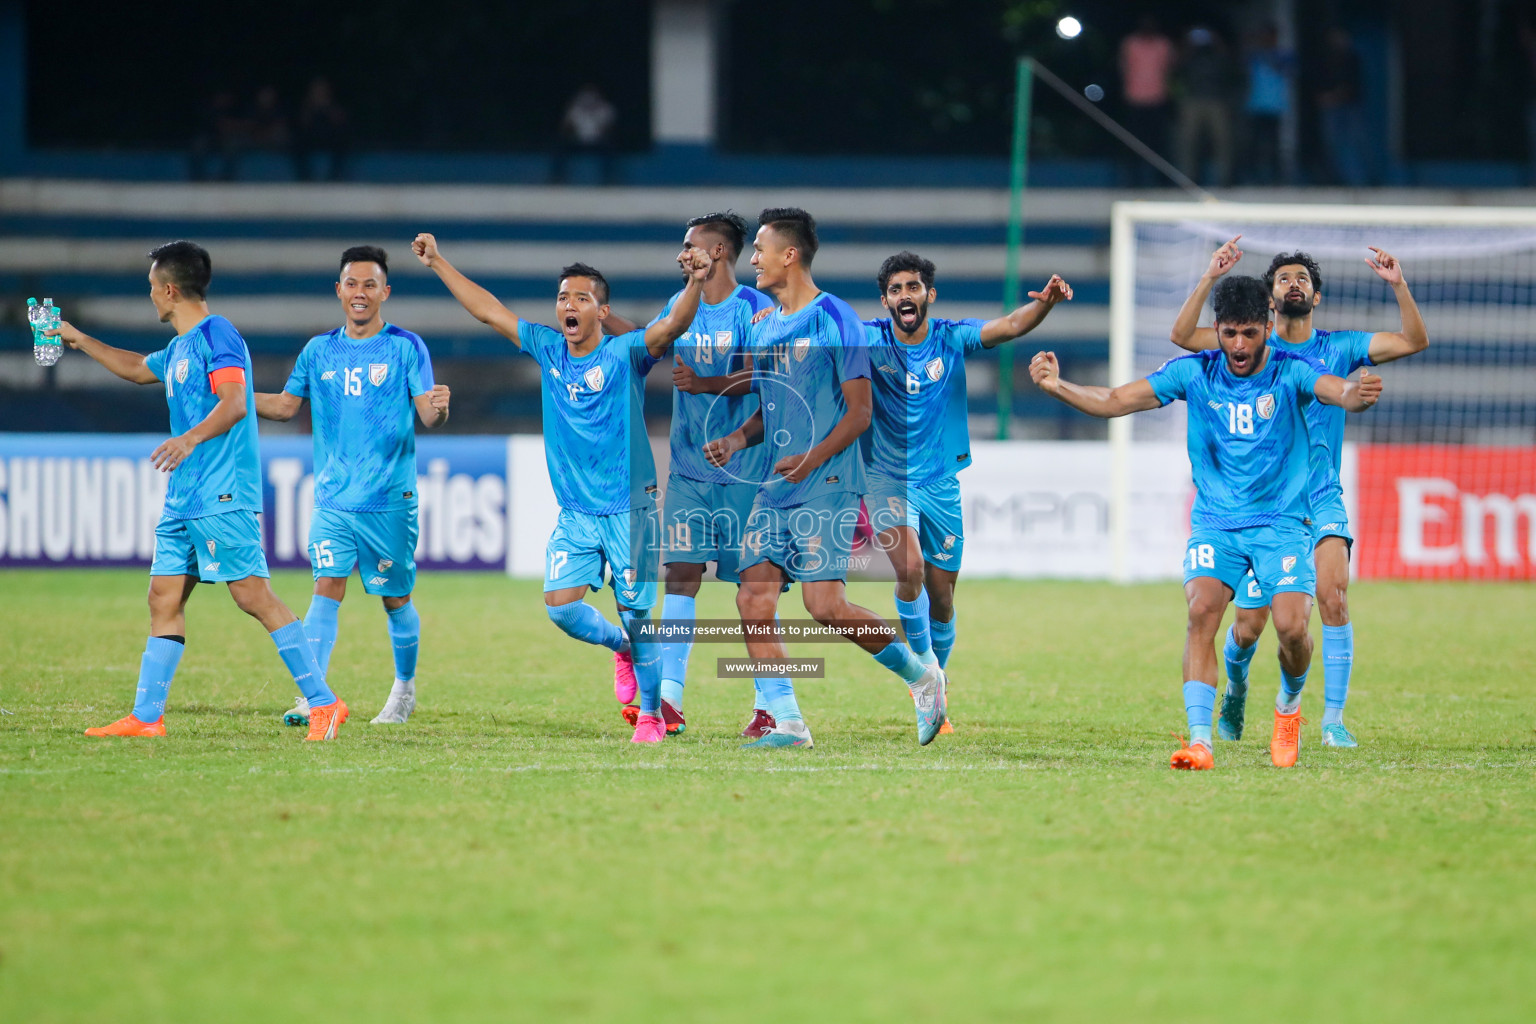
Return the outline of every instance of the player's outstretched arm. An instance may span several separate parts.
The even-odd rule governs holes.
[[[297,413],[303,402],[302,397],[284,391],[277,393],[255,393],[256,414],[262,419],[285,422],[291,420]]]
[[[702,449],[707,460],[717,467],[725,465],[734,453],[748,447],[752,447],[761,442],[763,435],[763,418],[759,409],[735,431],[724,437],[708,441]]]
[[[1161,404],[1148,380],[1144,378],[1113,388],[1081,385],[1064,380],[1059,375],[1059,364],[1054,352],[1038,352],[1030,363],[1031,380],[1047,394],[1084,413],[1101,418],[1113,418],[1137,412],[1160,408]]]
[[[238,381],[224,381],[218,384],[215,392],[220,400],[206,417],[183,434],[161,443],[151,455],[151,462],[163,472],[171,472],[188,457],[197,445],[223,434],[245,417],[247,410],[245,395],[245,383],[243,379]]]
[[[443,384],[435,384],[431,391],[415,396],[413,400],[419,419],[424,426],[431,428],[444,425],[449,420],[450,388]]]
[[[654,358],[662,358],[676,339],[688,329],[697,313],[704,283],[713,261],[703,249],[689,248],[678,254],[677,261],[687,277],[683,291],[677,297],[668,313],[645,329],[645,345]]]
[[[1362,369],[1360,379],[1355,381],[1328,374],[1319,377],[1313,388],[1316,397],[1325,403],[1343,408],[1350,412],[1362,412],[1374,405],[1380,397],[1383,387],[1382,378]]]
[[[799,483],[834,456],[855,443],[869,426],[872,416],[872,390],[869,378],[857,377],[842,381],[841,387],[846,407],[846,413],[821,442],[805,453],[785,456],[774,465],[773,471],[791,483]]]
[[[1430,345],[1427,330],[1420,311],[1406,283],[1400,262],[1388,253],[1375,247],[1369,247],[1374,255],[1365,260],[1374,272],[1391,286],[1398,303],[1401,317],[1401,329],[1397,332],[1378,332],[1373,334],[1369,346],[1369,357],[1377,365],[1422,352]]]
[[[1040,291],[1027,292],[1032,301],[1006,315],[986,322],[980,330],[980,339],[983,347],[989,349],[1027,334],[1041,323],[1058,302],[1063,300],[1070,301],[1073,297],[1072,288],[1058,275],[1053,275]]]
[[[1179,311],[1170,333],[1170,340],[1176,345],[1189,351],[1198,351],[1218,348],[1217,336],[1214,328],[1202,328],[1198,326],[1199,319],[1216,281],[1232,269],[1244,254],[1238,247],[1239,235],[1225,243],[1214,252],[1207,269]]]
[[[439,252],[435,237],[429,233],[420,233],[412,243],[412,250],[422,264],[434,271],[464,308],[479,321],[488,325],[517,345],[521,347],[517,316],[486,289],[470,280],[450,264]]]
[[[118,377],[133,383],[144,384],[156,383],[158,379],[149,368],[145,357],[141,354],[107,345],[85,334],[67,322],[61,322],[57,329],[44,332],[49,336],[56,336],[65,344],[86,354]]]

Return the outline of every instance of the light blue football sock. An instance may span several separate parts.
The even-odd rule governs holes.
[[[905,636],[907,645],[920,658],[929,653],[932,646],[929,633],[930,602],[925,588],[919,594],[916,600],[906,601],[897,596],[895,600],[895,605]]]
[[[1306,683],[1308,672],[1304,671],[1299,675],[1294,677],[1287,673],[1282,665],[1281,670],[1281,685],[1277,693],[1276,702],[1276,710],[1286,714],[1294,713],[1299,707],[1302,691]]]
[[[1227,680],[1226,693],[1238,699],[1245,699],[1248,689],[1248,680],[1251,660],[1257,649],[1257,642],[1245,648],[1236,643],[1235,626],[1229,626],[1223,649],[1223,656],[1226,664]]]
[[[133,714],[139,721],[152,724],[163,716],[170,686],[185,648],[185,643],[162,636],[152,636],[147,639],[145,650],[142,656]]]
[[[609,621],[596,608],[581,601],[575,601],[561,606],[546,606],[548,617],[566,634],[578,640],[618,651],[627,647],[628,641],[623,629]]]
[[[948,660],[956,642],[956,618],[944,623],[935,619],[930,619],[931,649],[938,659],[941,668],[947,668]]]
[[[396,678],[403,681],[413,680],[416,673],[420,632],[420,618],[412,601],[397,608],[387,610],[387,626],[393,649]]]
[[[1199,742],[1214,750],[1212,740],[1212,723],[1216,697],[1215,687],[1200,681],[1186,681],[1183,686],[1190,743]]]
[[[296,620],[270,633],[285,664],[298,687],[312,709],[327,707],[335,703],[337,698],[327,685],[324,672],[319,665],[314,649],[300,622]]]
[[[792,682],[788,677],[756,677],[756,685],[766,704],[766,708],[777,724],[789,721],[804,721],[797,702]]]
[[[314,594],[304,619],[304,631],[313,645],[317,661],[323,673],[328,673],[329,663],[338,633],[338,616],[340,604],[337,600]]]
[[[685,621],[689,624],[690,633],[663,641],[660,645],[661,655],[661,697],[676,709],[681,710],[688,663],[692,645],[691,625],[695,617],[695,598],[679,595],[668,594],[664,598],[661,619],[677,623]]]
[[[768,711],[768,706],[767,699],[762,689],[760,680],[754,678],[754,711]]]
[[[620,610],[619,615],[630,638],[631,651],[638,688],[638,702],[641,715],[660,716],[661,684],[661,645],[653,641],[638,642],[634,638],[641,625],[648,621],[649,611],[628,611]]]
[[[1322,721],[1324,725],[1342,724],[1344,710],[1347,699],[1354,652],[1352,622],[1339,626],[1322,626],[1322,646],[1324,677],[1325,710]]]
[[[922,676],[926,668],[907,645],[900,641],[893,641],[879,652],[873,655],[876,661],[897,675],[910,686]]]

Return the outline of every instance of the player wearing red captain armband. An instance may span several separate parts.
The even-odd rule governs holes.
[[[257,514],[261,509],[261,486],[251,362],[246,343],[226,318],[210,314],[205,297],[212,273],[208,251],[189,241],[175,241],[151,251],[150,296],[160,320],[178,331],[166,348],[147,356],[108,346],[64,322],[56,332],[64,343],[87,354],[122,379],[139,384],[163,383],[173,435],[154,450],[152,460],[169,478],[163,514],[157,528],[149,598],[151,621],[132,714],[110,725],[86,730],[88,736],[164,736],[163,716],[169,688],[185,647],[185,606],[198,582],[225,582],[238,607],[258,620],[269,633],[311,710],[308,740],[332,740],[349,710],[329,689],[299,619],[271,590]]]

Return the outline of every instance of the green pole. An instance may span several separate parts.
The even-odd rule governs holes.
[[[1032,59],[1022,56],[1017,63],[1010,183],[1010,201],[1007,228],[1003,311],[1005,316],[1019,305],[1020,295],[1019,275],[1023,228],[1023,202],[1027,174],[1032,82]],[[997,439],[1008,439],[1012,405],[1013,353],[1011,344],[1004,344],[999,352],[998,415]]]

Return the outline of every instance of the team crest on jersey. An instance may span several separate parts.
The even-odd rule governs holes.
[[[369,364],[369,378],[372,385],[376,386],[380,386],[386,378],[389,368],[387,364]]]
[[[188,375],[189,369],[189,359],[182,359],[177,362],[174,375],[177,383],[184,383]]]
[[[1255,407],[1258,416],[1262,419],[1268,420],[1274,415],[1275,409],[1275,399],[1273,394],[1264,394],[1257,399]]]
[[[382,573],[386,572],[393,566],[393,561],[389,559],[380,559],[377,564],[377,572]]]
[[[733,342],[733,331],[715,331],[715,351],[722,355],[729,351]]]
[[[1297,560],[1296,556],[1287,555],[1282,558],[1281,563],[1283,572],[1289,572],[1295,565]]]
[[[601,390],[605,380],[603,371],[601,366],[595,366],[585,372],[583,379],[589,389],[595,392]]]
[[[810,346],[810,339],[808,338],[795,338],[793,344],[793,356],[796,362],[803,362],[809,352]]]
[[[925,369],[927,375],[930,381],[938,382],[942,377],[944,372],[944,363],[942,357],[937,357],[926,364]]]

